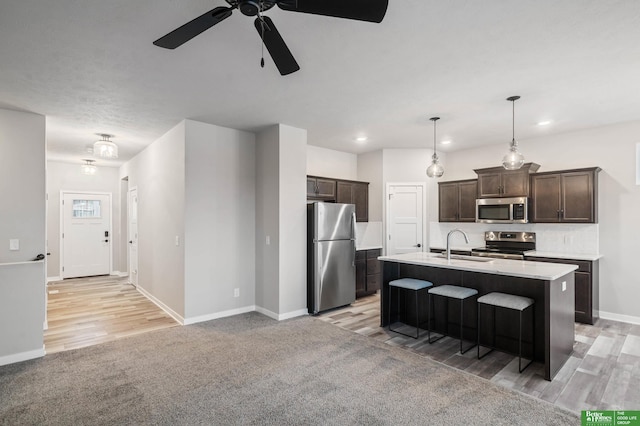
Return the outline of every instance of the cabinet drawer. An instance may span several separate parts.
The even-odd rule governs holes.
[[[375,259],[367,259],[367,274],[370,275],[375,274],[379,274],[381,270],[380,263],[381,262]]]
[[[376,275],[368,275],[367,278],[367,290],[368,292],[372,292],[376,291],[380,289],[380,275],[378,274]]]
[[[355,260],[358,261],[365,261],[367,257],[367,251],[365,250],[357,250],[356,253]]]
[[[367,259],[377,259],[381,254],[381,250],[379,249],[371,249],[366,251],[367,253]]]

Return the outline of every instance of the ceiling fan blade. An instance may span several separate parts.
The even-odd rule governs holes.
[[[286,75],[298,71],[300,68],[289,49],[277,30],[272,20],[266,16],[261,17],[263,18],[256,18],[254,23],[256,28],[269,52],[281,75]]]
[[[201,33],[227,18],[231,16],[233,8],[223,7],[217,7],[212,10],[194,19],[153,42],[154,45],[169,49],[174,49],[185,43]]]
[[[380,23],[385,16],[388,4],[388,0],[325,0],[321,1],[315,0],[281,0],[276,3],[282,9],[288,11],[307,13],[342,18]]]

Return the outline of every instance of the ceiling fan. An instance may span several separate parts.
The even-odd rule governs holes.
[[[194,19],[153,42],[157,46],[173,50],[232,15],[233,9],[239,9],[241,13],[247,16],[256,16],[255,27],[281,75],[286,75],[301,69],[270,18],[261,14],[276,5],[281,9],[286,11],[307,13],[349,19],[380,23],[384,17],[388,6],[388,0],[224,0],[231,6],[227,7],[217,7]],[[260,63],[264,67],[264,58]]]

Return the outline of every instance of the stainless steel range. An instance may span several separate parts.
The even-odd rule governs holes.
[[[531,232],[489,231],[485,233],[485,247],[477,248],[472,248],[472,256],[490,257],[508,259],[516,259],[520,260],[524,259],[524,253],[531,250],[535,250],[536,246],[536,238],[535,233]]]

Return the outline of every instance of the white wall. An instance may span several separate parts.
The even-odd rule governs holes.
[[[120,227],[120,185],[118,168],[100,166],[98,161],[98,172],[94,175],[86,175],[81,173],[81,164],[74,164],[55,161],[47,161],[47,189],[48,201],[47,224],[47,250],[50,254],[47,260],[47,277],[60,279],[60,226],[60,191],[99,192],[112,194],[112,238],[111,238],[113,270],[127,272],[126,263],[120,267],[120,243],[122,239]]]
[[[307,130],[279,124],[280,142],[279,156],[280,172],[279,180],[280,192],[279,203],[280,239],[280,288],[279,313],[281,318],[299,315],[306,313],[306,240],[307,234],[306,185],[306,169],[304,160],[307,151]]]
[[[379,150],[358,155],[358,180],[369,182],[368,207],[368,217],[370,222],[382,222],[383,199],[384,195],[383,174],[383,151]]]
[[[266,129],[257,135],[256,144],[256,298],[257,310],[276,319],[284,319],[306,313],[306,178],[306,131],[281,124]],[[271,242],[266,244],[267,235]]]
[[[179,319],[184,318],[185,312],[185,267],[184,263],[185,209],[185,124],[184,120],[120,168],[120,178],[129,177],[129,188],[138,188],[138,284],[141,289],[161,304]]]
[[[0,365],[26,360],[44,355],[43,340],[43,326],[45,318],[45,267],[43,261],[31,262],[36,255],[45,253],[46,165],[45,119],[42,115],[0,109],[0,336]],[[19,239],[19,251],[9,251],[9,239]]]
[[[519,147],[526,160],[542,165],[538,172],[596,166],[603,168],[599,175],[599,251],[605,257],[600,260],[600,304],[601,316],[615,319],[640,321],[640,314],[637,302],[640,298],[640,276],[637,272],[638,246],[640,239],[640,226],[638,220],[640,209],[640,186],[636,185],[636,168],[635,155],[636,145],[640,140],[640,122],[630,122],[582,131],[519,141]],[[444,162],[447,180],[475,178],[474,168],[497,166],[507,148],[507,142],[499,145],[449,153]]]
[[[320,147],[309,145],[307,146],[306,161],[307,159],[306,173],[309,175],[326,177],[349,180],[358,180],[358,160],[357,155]]]
[[[257,134],[256,139],[256,244],[256,305],[264,313],[274,317],[279,311],[279,243],[280,224],[279,217],[280,213],[279,206],[280,191],[279,184],[279,126],[272,126]],[[266,242],[267,236],[270,242],[267,246]]]
[[[187,120],[186,124],[185,250],[185,324],[241,311],[253,310],[255,303],[255,134],[203,123]],[[239,289],[239,297],[234,297],[234,289]]]

